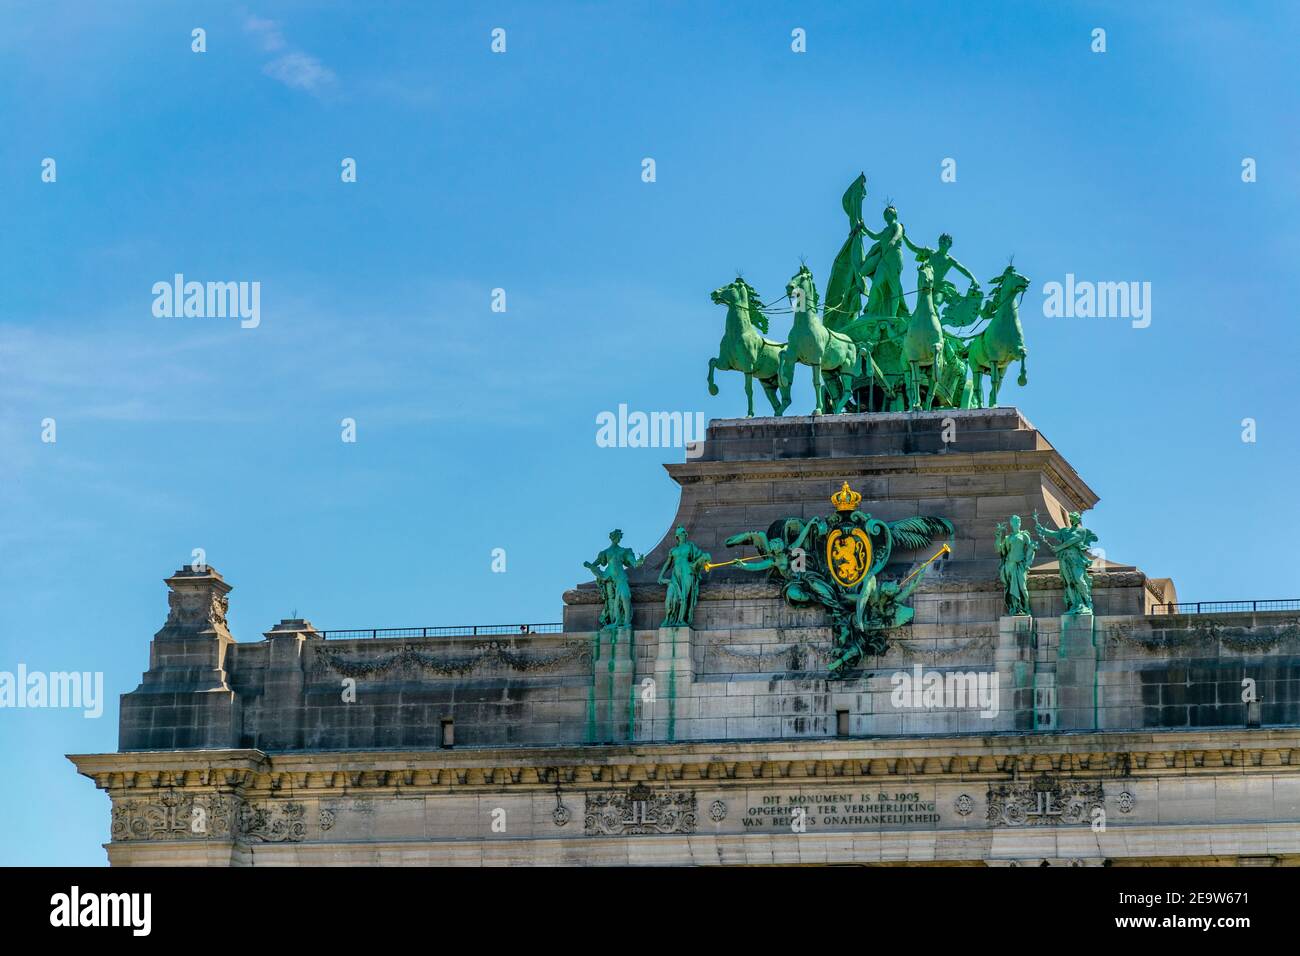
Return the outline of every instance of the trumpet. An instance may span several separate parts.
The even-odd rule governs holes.
[[[730,560],[725,562],[713,563],[706,563],[704,567],[707,572],[713,569],[739,563],[744,563],[752,561],[761,560],[764,556],[758,556],[744,557]]]

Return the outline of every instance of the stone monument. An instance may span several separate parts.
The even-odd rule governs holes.
[[[743,372],[748,417],[712,420],[697,455],[665,466],[681,497],[661,540],[643,556],[623,546],[619,530],[563,598],[562,623],[501,628],[320,630],[304,619],[283,620],[257,639],[236,641],[225,619],[231,587],[212,567],[186,567],[167,578],[169,611],[138,687],[122,696],[118,751],[69,758],[109,798],[106,849],[112,865],[459,864],[471,865],[744,864],[1152,865],[1185,863],[1300,864],[1300,609],[1284,601],[1187,610],[1169,580],[1088,552],[1097,539],[1081,518],[1099,499],[1063,455],[1016,407],[995,407],[1007,366],[1027,355],[1016,303],[1029,281],[1008,265],[986,297],[943,235],[936,250],[913,246],[891,203],[877,232],[862,222],[863,176],[843,196],[850,232],[833,261],[824,304],[805,265],[789,281],[785,314],[740,278],[713,293],[728,310],[726,337],[708,369]],[[818,415],[786,416],[793,374],[808,365]],[[920,256],[921,300],[910,309],[900,267],[905,249]],[[789,341],[768,340],[768,315],[790,314]],[[754,418],[752,379],[758,379],[774,415]],[[955,271],[971,283],[962,295],[945,278]],[[1084,461],[1105,453],[1096,447],[1075,449]]]

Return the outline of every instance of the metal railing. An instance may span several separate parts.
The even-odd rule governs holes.
[[[1300,599],[1276,599],[1272,600],[1258,600],[1203,602],[1187,602],[1155,605],[1152,609],[1153,615],[1194,614],[1300,610]]]
[[[426,627],[330,630],[318,631],[322,637],[330,639],[457,637],[496,636],[520,636],[561,633],[563,629],[562,623],[555,623]]]

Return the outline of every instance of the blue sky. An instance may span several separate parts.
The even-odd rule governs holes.
[[[565,4],[283,3],[261,5],[6,3],[0,18],[0,669],[103,671],[109,703],[100,720],[61,710],[0,710],[0,862],[102,864],[109,804],[62,756],[116,749],[117,695],[135,688],[166,610],[164,578],[200,547],[232,585],[230,623],[248,641],[295,612],[324,628],[551,621],[614,523],[639,552],[668,530],[677,491],[660,466],[681,450],[597,448],[595,415],[619,407],[743,415],[740,379],[723,374],[716,399],[703,386],[724,318],[707,294],[741,269],[765,297],[774,298],[805,255],[821,285],[846,229],[839,196],[860,169],[868,174],[867,223],[891,197],[914,240],[952,232],[957,256],[986,281],[1012,256],[1033,283],[1023,302],[1031,384],[1006,392],[1102,497],[1089,519],[1109,557],[1174,579],[1184,600],[1300,596],[1289,543],[1295,536],[1297,302],[1297,13],[1286,3]],[[193,279],[261,282],[261,324],[153,316],[151,286],[180,272]],[[1152,283],[1152,323],[1042,317],[1042,285],[1065,278]],[[508,573],[491,573],[492,548],[507,548]],[[342,158],[357,159],[358,182],[340,182]],[[492,28],[506,29],[507,53],[489,51]],[[192,28],[207,29],[207,53],[191,52]],[[507,313],[490,311],[491,289],[506,289]],[[1258,182],[1242,183],[1242,158],[1257,160]],[[340,441],[342,418],[357,420],[357,442]],[[792,29],[807,30],[807,53],[791,52]],[[42,419],[57,420],[57,443],[41,442]],[[56,159],[57,182],[41,182],[43,158]],[[812,406],[804,372],[793,410]],[[1091,52],[1093,28],[1106,29],[1106,53]],[[657,182],[641,181],[644,157],[656,160]],[[1246,417],[1257,420],[1257,442],[1240,440]],[[957,182],[939,179],[947,157],[957,160]]]

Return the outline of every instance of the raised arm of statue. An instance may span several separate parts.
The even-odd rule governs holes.
[[[964,265],[950,255],[949,259],[953,268],[966,277],[974,286],[979,287],[979,282],[975,278],[971,271],[967,269]]]
[[[915,246],[906,235],[905,229],[902,229],[902,240],[912,252],[919,255],[924,252],[928,255],[932,255],[934,251],[922,246]]]
[[[747,544],[754,546],[759,553],[760,559],[741,562],[735,565],[742,570],[754,572],[767,570],[775,566],[769,541],[765,533],[758,531],[737,534],[727,538],[725,542],[726,546],[731,547]]]
[[[769,544],[766,534],[760,531],[740,533],[729,537],[724,541],[727,548],[747,544],[753,545],[760,553],[765,555],[769,553]]]

